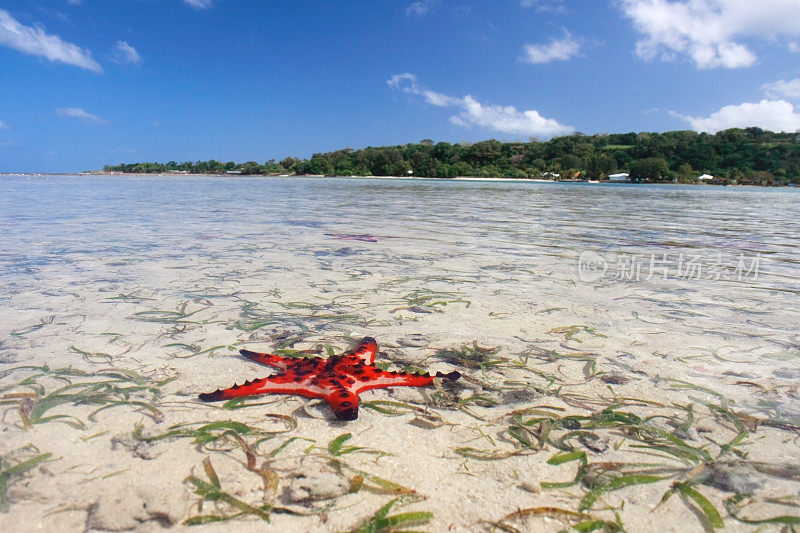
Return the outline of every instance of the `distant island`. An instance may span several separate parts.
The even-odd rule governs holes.
[[[712,135],[687,131],[585,135],[580,133],[554,138],[545,142],[500,142],[496,140],[453,144],[425,139],[419,142],[396,146],[369,147],[357,150],[347,148],[331,152],[314,154],[310,159],[288,157],[279,162],[272,159],[263,164],[252,161],[242,163],[214,161],[151,163],[134,163],[104,166],[105,173],[148,173],[359,176],[408,176],[438,178],[473,177],[567,180],[608,180],[615,181],[729,184],[775,186],[800,184],[800,133],[776,133],[753,127],[724,130]]]

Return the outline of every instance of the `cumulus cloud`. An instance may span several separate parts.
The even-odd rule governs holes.
[[[636,44],[637,55],[646,60],[656,59],[670,60],[683,55],[688,56],[700,70],[719,67],[732,68],[749,67],[757,61],[757,55],[742,40],[749,38],[758,38],[769,40],[800,35],[800,2],[796,0],[771,0],[767,2],[755,2],[751,0],[618,0],[624,14],[633,22],[635,29],[644,36]]]
[[[141,56],[135,48],[124,41],[117,41],[114,48],[113,54],[116,61],[122,63],[127,63],[137,65],[141,64],[142,60]]]
[[[23,25],[19,22],[7,11],[0,9],[0,44],[20,51],[24,53],[46,58],[51,61],[64,63],[100,73],[103,69],[92,57],[91,52],[75,45],[64,41],[56,35],[48,34],[40,27],[35,28]]]
[[[213,4],[213,0],[182,0],[187,4],[195,8],[200,9],[207,9],[211,8]]]
[[[10,126],[4,122],[0,120],[0,130],[6,130],[10,129]]]
[[[759,127],[768,130],[782,132],[792,132],[800,130],[800,113],[796,112],[792,104],[784,100],[765,100],[755,103],[746,103],[726,106],[706,117],[694,117],[671,112],[672,115],[689,123],[694,131],[712,133],[731,128]]]
[[[97,115],[88,112],[81,108],[65,108],[56,110],[57,115],[64,118],[74,118],[89,124],[102,125],[107,125],[109,122],[105,119]]]
[[[559,39],[553,38],[548,44],[534,45],[525,45],[524,50],[525,54],[524,58],[527,62],[535,64],[544,64],[559,60],[567,60],[579,54],[581,46],[581,43],[576,40],[567,32],[563,38]]]
[[[504,133],[527,136],[542,137],[549,137],[566,134],[573,132],[574,128],[560,124],[556,120],[543,117],[535,110],[520,111],[513,106],[506,106],[483,104],[470,95],[459,98],[423,88],[418,84],[417,77],[410,73],[394,74],[387,82],[391,88],[407,94],[420,96],[429,104],[441,107],[452,107],[460,109],[459,113],[450,117],[450,122],[460,126],[467,126],[476,125]]]
[[[781,80],[771,83],[762,85],[761,90],[769,97],[778,99],[779,98],[785,98],[793,100],[800,100],[800,78],[788,81]]]
[[[420,0],[414,2],[410,4],[406,10],[406,15],[409,16],[414,15],[419,16],[425,16],[437,1],[438,0]]]

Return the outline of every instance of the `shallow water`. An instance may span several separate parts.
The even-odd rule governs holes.
[[[36,319],[36,309],[19,306],[20,298],[38,300],[49,307],[47,293],[78,294],[147,292],[155,301],[180,298],[195,291],[251,283],[264,289],[277,287],[292,301],[292,292],[341,295],[349,299],[378,290],[384,297],[371,299],[376,307],[398,307],[392,297],[406,291],[447,288],[462,298],[514,315],[509,321],[542,320],[537,310],[565,306],[574,321],[594,323],[609,336],[649,315],[670,335],[703,340],[703,334],[724,338],[734,351],[738,339],[750,348],[754,339],[765,351],[797,351],[800,312],[794,304],[800,289],[800,191],[784,189],[407,180],[181,177],[4,178],[0,203],[0,286],[12,329],[26,324],[19,312]],[[337,239],[327,234],[374,234],[378,243]],[[288,272],[307,280],[303,286],[285,287],[276,281]],[[584,267],[592,259],[607,268],[598,280]],[[79,301],[52,308],[61,315],[82,310]],[[325,275],[358,279],[344,290]],[[491,335],[489,323],[473,336]],[[548,312],[547,321],[559,322]]]
[[[146,371],[172,370],[189,395],[244,379],[232,344],[267,350],[292,342],[297,349],[323,343],[345,348],[350,339],[370,334],[389,349],[383,354],[396,361],[432,365],[434,349],[473,344],[498,347],[506,354],[521,354],[535,345],[590,354],[609,371],[646,378],[658,386],[712,390],[751,414],[800,424],[800,404],[794,383],[800,376],[800,247],[800,190],[782,189],[417,180],[217,177],[5,177],[0,187],[0,372],[23,365],[79,366],[111,363]],[[205,360],[216,361],[204,371]]]

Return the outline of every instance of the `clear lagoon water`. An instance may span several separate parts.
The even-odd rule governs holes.
[[[109,366],[169,374],[174,378],[162,409],[168,423],[180,423],[185,409],[169,410],[169,401],[193,404],[196,393],[242,381],[243,368],[235,349],[311,348],[320,343],[343,349],[362,335],[374,336],[383,348],[381,356],[401,365],[442,366],[436,350],[462,346],[497,347],[500,356],[532,361],[549,377],[523,396],[533,402],[547,386],[576,392],[570,407],[593,405],[614,384],[663,404],[691,402],[692,393],[727,402],[751,416],[800,425],[800,305],[800,191],[794,189],[600,184],[326,178],[13,176],[0,179],[0,385],[12,391],[23,365],[101,369]],[[496,403],[473,406],[484,420],[498,420],[507,398],[501,395]],[[477,421],[469,418],[448,438],[477,446],[466,434]],[[531,378],[505,377],[512,388]]]
[[[286,299],[342,296],[342,315],[359,298],[370,300],[370,311],[392,318],[403,297],[415,291],[444,292],[506,318],[488,320],[471,334],[477,338],[496,332],[498,344],[517,326],[530,329],[530,321],[592,323],[607,335],[628,335],[631,328],[649,327],[648,316],[673,337],[715,350],[723,340],[727,350],[797,354],[800,319],[800,191],[789,189],[418,180],[218,177],[5,177],[0,184],[0,301],[12,330],[44,315],[81,312],[84,298],[133,293],[172,303],[190,293],[250,283],[266,291],[277,289]],[[436,320],[437,327],[461,324],[467,308],[432,306],[437,313],[407,313],[416,321]],[[326,234],[372,235],[378,243],[336,238]],[[579,271],[592,259],[605,271]],[[53,295],[74,294],[75,300],[56,304]],[[659,345],[647,345],[642,354],[659,352]],[[353,324],[342,323],[336,327],[343,333]],[[672,339],[658,343],[685,345]]]

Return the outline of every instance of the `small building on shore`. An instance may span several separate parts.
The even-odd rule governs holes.
[[[704,174],[696,178],[696,182],[704,184],[715,185],[728,185],[728,179],[723,177],[708,175],[710,174]]]
[[[616,173],[614,174],[609,174],[608,178],[610,182],[630,182],[630,178],[629,173]]]

